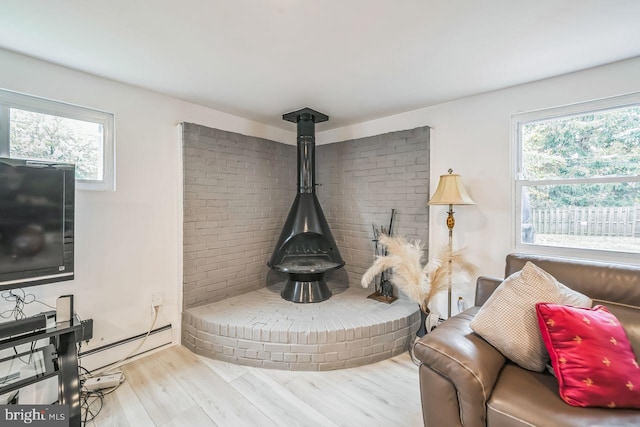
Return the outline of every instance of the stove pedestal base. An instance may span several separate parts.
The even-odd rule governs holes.
[[[330,298],[332,294],[328,287],[324,277],[324,273],[318,273],[314,274],[289,274],[289,278],[284,288],[281,293],[283,299],[296,303],[314,303],[324,301]]]

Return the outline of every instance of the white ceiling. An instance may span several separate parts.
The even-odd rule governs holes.
[[[236,115],[291,130],[294,125],[281,121],[281,114],[307,106],[330,115],[330,122],[318,126],[320,131],[408,111],[449,100],[575,71],[640,55],[640,0],[631,0],[167,0],[1,0],[0,5],[0,47],[118,81],[125,82]]]

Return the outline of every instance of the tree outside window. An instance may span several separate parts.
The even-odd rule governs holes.
[[[113,190],[115,186],[114,173],[114,118],[112,114],[88,108],[4,90],[0,90],[0,157],[7,157],[31,160],[38,160],[76,164],[76,188],[94,190]]]
[[[86,180],[102,180],[102,173],[100,159],[103,132],[101,124],[38,113],[12,108],[10,112],[10,157],[26,159],[44,159],[59,162],[76,164],[76,178]]]

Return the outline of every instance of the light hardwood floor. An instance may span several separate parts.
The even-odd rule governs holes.
[[[127,427],[164,426],[168,427],[247,426],[399,426],[406,427],[422,425],[418,380],[418,368],[406,353],[385,361],[355,368],[323,372],[296,372],[264,369],[235,365],[198,356],[181,346],[175,346],[127,364],[122,369],[128,379],[115,392],[105,397],[104,407],[96,419],[87,425],[94,427]]]

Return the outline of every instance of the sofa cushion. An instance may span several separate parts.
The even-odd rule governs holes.
[[[539,303],[536,307],[539,324],[546,347],[550,355],[552,365],[559,384],[559,393],[563,400],[573,406],[640,408],[640,368],[625,332],[618,320],[603,306],[599,305],[592,309],[572,307],[546,303]]]
[[[545,426],[566,427],[603,426],[640,426],[640,410],[629,409],[588,408],[574,407],[566,404],[558,394],[558,384],[555,377],[547,373],[538,373],[523,369],[513,364],[507,364],[501,372],[487,405],[487,426]]]
[[[538,325],[535,308],[537,302],[547,302],[585,307],[591,307],[591,299],[563,285],[556,280],[552,276],[528,261],[522,270],[511,275],[501,284],[482,307],[470,324],[471,328],[511,360],[524,368],[540,372],[544,370],[548,358]]]
[[[627,336],[636,355],[636,357],[640,358],[640,307],[603,300],[594,299],[594,304],[604,305],[620,322],[625,331]]]
[[[633,306],[640,306],[640,265],[631,265],[614,263],[609,261],[595,261],[565,258],[544,255],[522,254],[509,254],[506,259],[505,277],[522,269],[527,262],[532,262],[537,266],[554,276],[557,280],[565,285],[594,299],[600,299]]]

